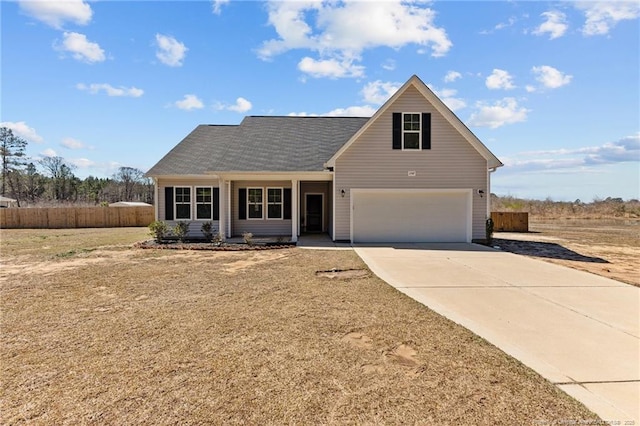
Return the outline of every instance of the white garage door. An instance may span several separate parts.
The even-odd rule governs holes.
[[[471,190],[385,190],[376,190],[354,189],[351,192],[352,198],[351,223],[352,241],[358,243],[377,242],[471,242]]]

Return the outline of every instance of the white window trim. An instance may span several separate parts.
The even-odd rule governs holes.
[[[174,198],[173,200],[174,218],[175,221],[192,220],[193,213],[192,209],[193,201],[193,188],[190,186],[174,186]],[[186,188],[189,189],[189,218],[177,218],[177,208],[178,204],[183,205],[188,204],[183,202],[178,203],[177,198],[177,189],[182,189]]]
[[[265,189],[262,187],[248,187],[246,188],[247,192],[246,209],[247,214],[246,216],[246,220],[264,220],[265,216],[265,206],[264,208],[265,200]],[[261,214],[262,214],[260,218],[254,218],[250,217],[250,207],[248,207],[252,204],[259,204],[257,203],[250,203],[249,200],[250,199],[249,194],[251,190],[261,190],[262,196],[262,203],[261,201],[262,209]]]
[[[284,216],[284,187],[267,187],[265,192],[266,196],[264,200],[265,201],[266,209],[264,209],[266,212],[266,220],[283,220]],[[270,189],[280,190],[280,203],[270,203],[268,197],[268,193]],[[269,218],[268,208],[270,204],[275,205],[281,205],[280,212],[280,217]]]
[[[213,221],[213,211],[215,207],[214,205],[213,188],[212,186],[194,186],[193,193],[193,199],[195,219],[193,220],[200,221]],[[211,196],[211,202],[207,203],[197,202],[197,189],[209,189]],[[211,216],[208,218],[198,218],[198,205],[205,205],[210,203],[211,207]]]
[[[422,113],[418,112],[402,112],[401,122],[402,130],[401,147],[402,151],[418,151],[422,149],[422,130],[423,126],[422,119]],[[419,120],[419,127],[420,127],[418,131],[412,131],[414,130],[408,131],[404,130],[404,119],[405,115],[416,115],[417,113]],[[418,133],[418,139],[419,143],[418,148],[405,148],[405,133]]]

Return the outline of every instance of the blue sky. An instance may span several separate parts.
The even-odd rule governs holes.
[[[591,201],[594,197],[640,198],[640,2],[394,1],[304,1],[282,2],[224,1],[23,1],[1,1],[1,100],[0,121],[29,142],[27,154],[34,159],[58,154],[76,167],[76,176],[110,177],[121,165],[147,170],[198,124],[238,124],[245,115],[371,115],[398,87],[416,73],[506,165],[492,175],[492,191],[497,194],[542,199]]]

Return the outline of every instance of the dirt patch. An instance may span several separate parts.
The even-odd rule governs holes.
[[[290,254],[286,252],[274,251],[269,251],[267,252],[258,252],[252,253],[249,257],[245,256],[238,260],[231,261],[224,265],[223,271],[225,274],[232,275],[250,268],[267,263],[286,258]]]
[[[368,270],[362,269],[337,269],[333,269],[324,271],[316,271],[316,276],[324,278],[343,280],[358,278],[365,278],[370,275]]]

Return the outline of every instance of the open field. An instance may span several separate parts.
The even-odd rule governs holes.
[[[530,233],[494,233],[494,244],[506,250],[593,273],[640,287],[640,219],[618,219],[614,218],[578,220],[573,219],[544,219],[532,217],[529,224]]]
[[[595,416],[544,379],[473,334],[416,303],[372,275],[346,280],[318,277],[318,270],[366,268],[354,252],[292,249],[257,252],[201,252],[131,249],[131,243],[146,238],[146,229],[123,228],[80,230],[1,230],[2,268],[0,274],[2,387],[0,391],[0,424],[417,424],[545,424],[573,422],[595,424]]]

